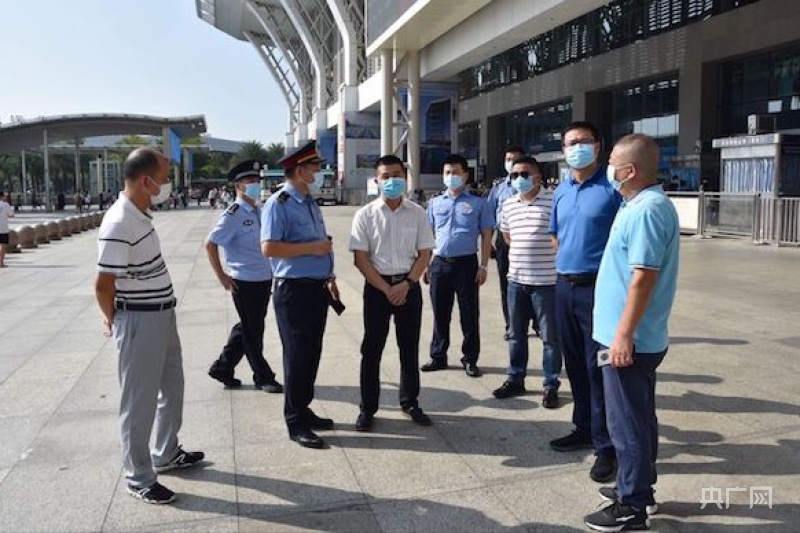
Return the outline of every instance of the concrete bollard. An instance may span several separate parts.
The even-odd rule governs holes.
[[[81,231],[79,219],[77,216],[72,216],[67,219],[69,223],[70,227],[70,232],[73,234],[81,233],[79,232]]]
[[[23,249],[28,249],[37,247],[35,240],[35,233],[34,229],[30,226],[20,226],[17,231],[19,242],[19,247]]]
[[[45,224],[47,229],[49,238],[52,241],[57,240],[61,240],[61,236],[60,227],[58,221],[51,221]]]
[[[90,229],[89,222],[89,215],[85,214],[84,214],[79,217],[79,226],[81,230],[81,231],[85,231],[89,229]]]
[[[56,221],[59,227],[59,232],[61,237],[67,237],[71,236],[70,224],[67,218]]]
[[[16,230],[9,230],[9,242],[7,246],[7,253],[20,253],[21,251],[19,247],[19,239],[18,234]]]
[[[37,224],[33,227],[34,231],[34,237],[36,244],[44,244],[49,243],[49,238],[48,231],[47,227],[43,224]]]
[[[102,221],[104,212],[95,212],[93,215],[94,220],[95,224],[95,227],[99,227]]]

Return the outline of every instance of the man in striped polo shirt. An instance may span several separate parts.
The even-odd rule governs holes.
[[[103,315],[104,334],[114,337],[119,354],[119,379],[121,388],[120,421],[123,464],[129,493],[147,503],[162,504],[173,502],[176,494],[157,482],[157,473],[198,464],[204,457],[203,452],[186,452],[180,447],[177,436],[182,420],[184,386],[181,345],[176,326],[175,308],[176,302],[170,276],[160,249],[160,242],[154,228],[149,208],[166,200],[170,196],[169,163],[158,151],[141,147],[130,154],[124,164],[125,187],[123,192],[106,214],[99,230],[99,258],[95,290],[98,303]],[[150,437],[157,417],[155,447],[150,453]]]
[[[549,231],[552,193],[542,187],[542,176],[538,162],[532,157],[523,156],[515,160],[510,174],[511,184],[518,194],[506,200],[502,205],[500,229],[509,248],[508,297],[508,308],[511,333],[509,344],[510,363],[507,373],[508,377],[501,387],[493,392],[494,396],[501,399],[525,394],[524,380],[526,376],[529,353],[528,340],[528,325],[534,316],[539,326],[543,347],[544,397],[542,404],[545,408],[556,408],[559,404],[557,391],[560,385],[559,376],[562,364],[562,358],[556,340],[554,319],[555,251],[551,243]]]

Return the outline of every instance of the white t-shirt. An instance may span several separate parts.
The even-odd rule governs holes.
[[[502,206],[501,232],[510,234],[508,279],[519,284],[537,286],[554,285],[556,280],[555,261],[556,253],[551,241],[549,230],[551,216],[552,192],[541,189],[536,197],[530,202],[522,200],[519,194],[505,200]]]
[[[124,195],[120,195],[119,199],[113,204],[104,217],[99,230],[98,246],[99,244],[98,271],[116,276],[116,300],[131,303],[165,303],[175,299],[170,276],[161,252],[160,242],[153,226],[151,216],[141,211]]]
[[[428,224],[426,212],[422,207],[404,198],[401,205],[394,211],[386,204],[383,198],[378,198],[357,211],[353,220],[349,243],[349,251],[368,251],[370,260],[378,272],[383,275],[395,275],[408,273],[416,259],[420,250],[432,249],[436,246],[432,231]]]
[[[13,213],[12,208],[9,203],[3,200],[0,200],[0,234],[9,233],[9,228],[8,219]]]

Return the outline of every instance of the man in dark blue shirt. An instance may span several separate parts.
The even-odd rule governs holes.
[[[596,457],[589,476],[598,483],[612,480],[616,472],[615,452],[607,430],[603,392],[602,369],[597,367],[597,345],[592,336],[595,279],[614,218],[621,202],[621,197],[606,179],[605,168],[599,164],[600,136],[596,126],[587,122],[575,122],[567,127],[562,134],[563,149],[566,161],[570,168],[570,176],[560,184],[554,193],[550,232],[557,247],[556,266],[557,275],[555,305],[555,319],[558,339],[571,387],[574,403],[572,420],[576,427],[570,435],[551,441],[550,446],[557,451],[569,451],[593,447]]]

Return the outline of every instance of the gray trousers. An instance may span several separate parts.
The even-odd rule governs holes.
[[[166,464],[178,454],[178,433],[182,423],[184,392],[184,382],[181,345],[177,330],[175,308],[163,311],[136,311],[116,310],[113,332],[119,354],[119,379],[121,388],[120,423],[123,467],[128,484],[139,487],[145,487],[154,484],[157,478],[154,467]],[[155,420],[156,424],[155,445],[151,455],[150,441]]]

